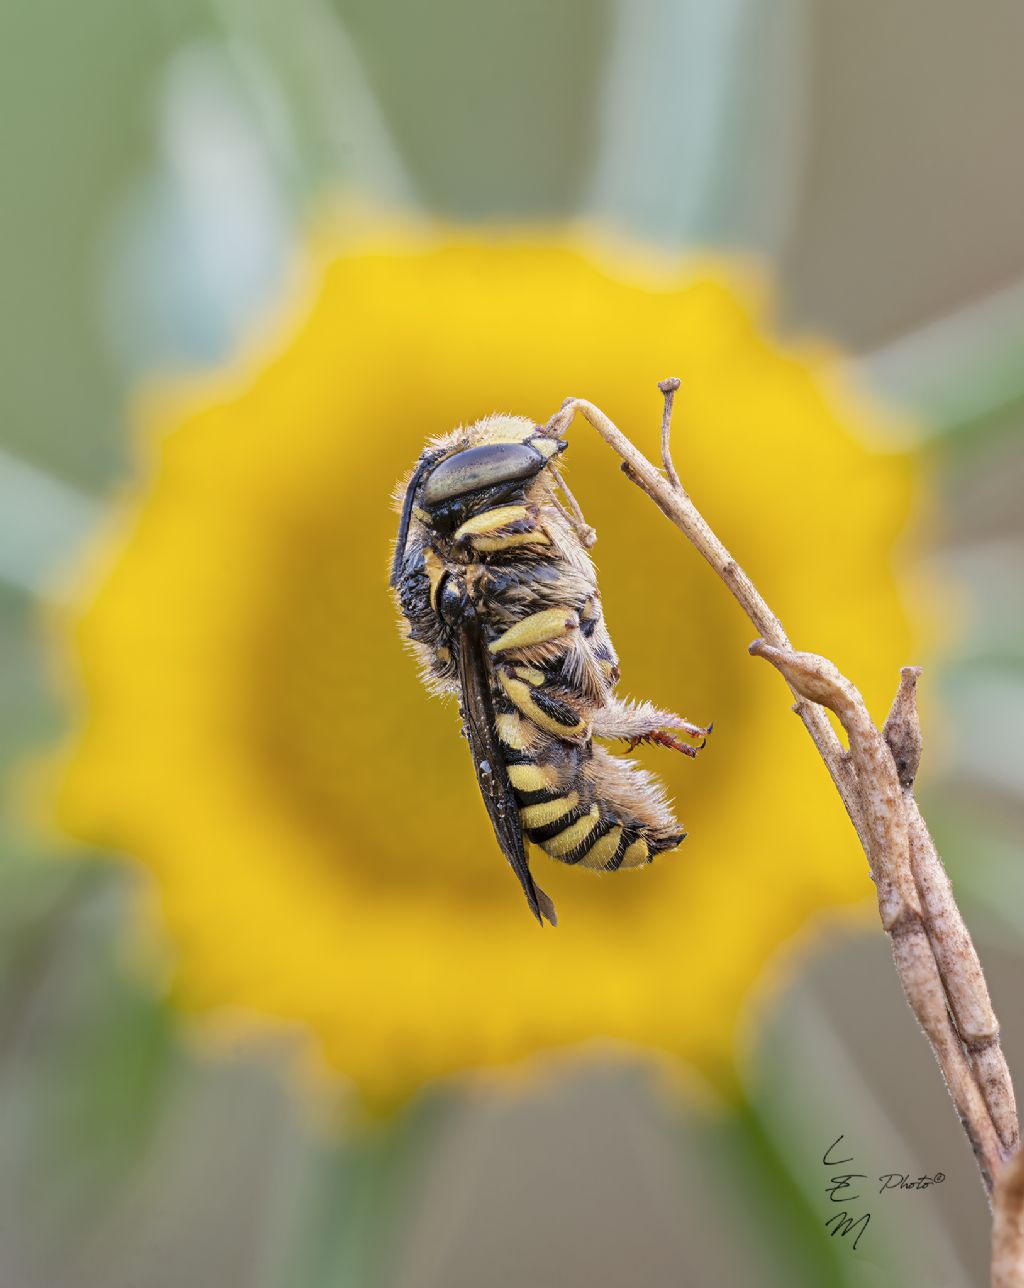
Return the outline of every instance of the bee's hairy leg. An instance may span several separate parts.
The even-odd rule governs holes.
[[[631,751],[641,744],[649,744],[663,746],[677,751],[692,758],[696,758],[698,754],[706,744],[707,736],[711,731],[711,725],[706,728],[688,725],[683,727],[689,734],[692,730],[693,736],[702,736],[702,741],[696,747],[681,742],[665,729],[658,729],[642,734],[630,737],[627,746],[627,751]]]
[[[596,737],[627,741],[629,751],[643,743],[665,746],[692,757],[703,747],[712,726],[700,726],[672,712],[658,708],[647,702],[611,701],[593,715],[593,732]],[[702,740],[698,747],[693,747],[680,741],[674,735],[676,731]]]
[[[668,727],[684,732],[691,737],[699,737],[705,740],[713,731],[713,721],[707,726],[701,726],[684,719],[679,722]]]

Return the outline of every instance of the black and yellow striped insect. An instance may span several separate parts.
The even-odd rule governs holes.
[[[635,764],[613,755],[593,739],[655,742],[695,756],[697,748],[678,742],[669,729],[700,738],[709,731],[673,714],[615,696],[619,667],[602,615],[595,570],[585,546],[586,525],[557,468],[566,441],[524,418],[496,414],[431,442],[395,495],[401,518],[390,579],[427,687],[436,694],[457,693],[479,786],[499,843],[537,919],[557,920],[551,900],[533,881],[526,855],[527,838],[564,863],[605,871],[637,867],[678,846],[685,834],[671,813],[659,782]]]

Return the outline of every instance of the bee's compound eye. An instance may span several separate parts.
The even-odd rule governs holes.
[[[546,458],[531,446],[518,443],[493,443],[467,449],[445,459],[431,473],[424,484],[420,500],[425,507],[435,506],[457,497],[500,484],[528,478],[540,471],[546,463]]]

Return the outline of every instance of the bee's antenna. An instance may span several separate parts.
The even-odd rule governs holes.
[[[410,519],[416,492],[424,474],[437,460],[437,454],[433,453],[421,459],[411,477],[404,496],[399,529],[389,583],[393,588],[397,583],[404,555]]]

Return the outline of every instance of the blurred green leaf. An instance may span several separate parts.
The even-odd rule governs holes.
[[[1024,800],[994,790],[984,782],[945,780],[926,792],[922,805],[939,851],[948,870],[969,926],[988,926],[990,938],[996,930],[1008,948],[1019,953],[1024,934],[1024,866],[1021,862],[1020,836],[1024,819]]]
[[[4,663],[0,670],[0,768],[8,770],[27,746],[54,734],[62,718],[56,698],[47,684],[43,666],[44,654],[38,628],[38,607],[23,592],[0,579],[0,650]],[[0,843],[0,857],[6,848]],[[2,816],[6,820],[9,812],[5,809]]]
[[[703,1131],[709,1178],[719,1189],[741,1191],[743,1208],[751,1226],[747,1235],[760,1248],[764,1269],[763,1288],[778,1284],[780,1288],[852,1288],[861,1283],[847,1246],[827,1236],[821,1205],[815,1206],[807,1187],[796,1180],[765,1121],[772,1116],[772,1106],[748,1101],[738,1106],[734,1112],[708,1120]]]
[[[6,444],[30,461],[87,489],[103,485],[124,458],[118,381],[96,325],[97,242],[117,197],[153,148],[155,121],[152,110],[153,83],[168,52],[209,23],[203,0],[159,0],[143,6],[120,0],[100,0],[86,6],[41,0],[37,3],[4,5],[0,29],[0,150],[5,158],[5,196],[0,212],[0,275],[4,283],[4,307],[0,321],[0,423]]]
[[[345,1138],[323,1139],[313,1152],[304,1198],[275,1288],[384,1288],[392,1282],[396,1253],[421,1164],[447,1118],[448,1107],[442,1095],[422,1095],[416,1102],[382,1121],[351,1125]]]
[[[1015,282],[988,296],[931,321],[860,358],[874,387],[888,400],[911,409],[920,419],[925,434],[944,437],[943,452],[955,452],[961,458],[977,451],[981,440],[1009,433],[1019,436],[1024,418],[1024,283]]]
[[[987,1227],[987,1205],[976,1167],[932,1056],[905,1001],[881,929],[859,936],[825,925],[821,941],[762,1018],[755,1055],[747,1067],[745,1083],[753,1123],[746,1128],[762,1162],[770,1204],[789,1194],[790,1221],[806,1209],[806,1222],[823,1231],[825,1221],[841,1210],[872,1216],[855,1251],[848,1236],[827,1237],[838,1263],[821,1283],[863,1288],[892,1283],[904,1288],[966,1288],[971,1281],[958,1258],[953,1238],[946,1226],[945,1205],[960,1206],[975,1200],[978,1223]],[[946,1175],[941,1187],[910,1194],[879,1194],[879,1176],[892,1172],[931,1176],[940,1169]],[[833,1174],[860,1173],[855,1185],[831,1198],[826,1187]],[[824,1162],[827,1150],[841,1135],[844,1149],[831,1156],[853,1161],[830,1169]]]
[[[274,151],[279,170],[290,178],[294,194],[310,202],[345,183],[388,204],[403,207],[418,204],[419,196],[392,137],[386,116],[368,82],[364,67],[332,0],[298,0],[285,7],[267,0],[210,0],[218,19],[223,51],[247,77],[251,107]]]
[[[97,511],[87,497],[48,474],[13,456],[0,447],[0,581],[26,591],[43,594],[57,575],[63,573],[69,561],[86,539],[97,517]],[[0,705],[8,697],[15,698],[0,688]]]
[[[808,93],[805,40],[805,1],[723,0],[715,5],[696,0],[620,0],[614,7],[615,29],[597,98],[600,144],[583,199],[584,210],[609,217],[633,232],[675,248],[697,245],[739,245],[767,252],[777,251],[785,239],[792,205],[799,192]]]
[[[68,864],[66,879],[22,921],[8,951],[4,985],[0,998],[0,1038],[5,1069],[2,1155],[5,1169],[17,1168],[33,1213],[29,1227],[47,1231],[47,1242],[74,1237],[93,1221],[138,1160],[158,1118],[156,1107],[170,1070],[173,1024],[165,1002],[123,967],[116,932],[124,919],[124,883],[117,872],[90,864]]]
[[[547,216],[577,212],[597,143],[597,122],[593,107],[600,85],[610,32],[609,0],[523,0],[513,5],[482,5],[473,0],[437,0],[429,6],[409,0],[384,6],[373,0],[334,0],[417,192],[430,209],[469,218]]]

